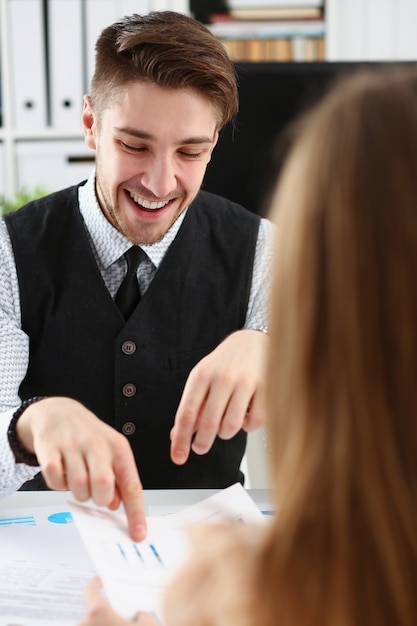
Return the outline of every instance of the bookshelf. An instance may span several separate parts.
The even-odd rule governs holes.
[[[229,0],[227,12],[211,14],[208,27],[224,45],[231,59],[236,62],[259,62],[321,61],[325,60],[325,38],[326,30],[324,4],[323,0],[301,0],[295,3],[288,0],[262,0],[258,2],[241,0]]]
[[[417,22],[417,0],[224,0],[223,5],[227,6],[227,10],[213,15],[209,26],[222,41],[234,61],[362,61],[411,61],[417,59],[417,42],[412,25]]]

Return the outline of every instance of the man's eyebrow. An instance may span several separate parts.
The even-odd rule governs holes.
[[[115,127],[115,130],[122,133],[130,135],[136,138],[151,141],[156,141],[157,139],[155,136],[148,132],[129,127]],[[178,143],[178,145],[188,145],[208,143],[212,143],[214,140],[214,136],[212,137],[205,135],[200,136],[196,136],[185,138]]]

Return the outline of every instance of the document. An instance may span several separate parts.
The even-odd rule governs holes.
[[[0,626],[75,626],[81,619],[85,613],[83,594],[86,585],[96,573],[93,565],[77,531],[68,507],[40,506],[33,509],[2,510],[0,516]]]
[[[163,592],[188,555],[187,526],[230,518],[246,522],[266,523],[270,509],[268,502],[257,505],[239,483],[195,504],[184,508],[165,506],[161,497],[161,504],[153,508],[148,520],[148,535],[145,541],[136,543],[130,539],[124,514],[99,508],[91,504],[84,505],[63,501],[58,504],[16,508],[0,508],[0,626],[76,626],[85,614],[83,598],[84,589],[93,576],[99,574],[103,581],[105,594],[118,612],[129,618],[139,610],[148,610],[160,616]]]
[[[266,518],[262,514],[254,502],[240,484],[236,484],[198,503],[180,511],[164,516],[153,516],[148,518],[148,534],[146,540],[139,542],[132,541],[129,535],[125,516],[89,505],[83,505],[71,501],[70,506],[77,527],[103,584],[106,595],[115,610],[128,619],[132,619],[138,610],[152,611],[162,622],[162,600],[165,589],[189,555],[187,532],[188,527],[206,522],[216,522],[233,519],[246,523],[265,523]]]

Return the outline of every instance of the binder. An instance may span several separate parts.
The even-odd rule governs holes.
[[[46,66],[45,62],[44,27],[44,17],[42,0],[9,0],[9,21],[12,89],[12,98],[13,104],[11,113],[13,117],[12,121],[17,129],[40,129],[46,127],[47,119]]]
[[[91,79],[94,73],[95,61],[95,44],[102,30],[123,16],[135,13],[142,14],[148,13],[151,9],[150,5],[153,0],[86,0],[85,11],[86,54],[85,92],[89,94]]]
[[[153,11],[172,10],[172,5],[171,7],[172,0],[151,0],[150,5],[151,3],[151,10]]]
[[[395,30],[398,7],[398,0],[368,0],[369,4],[369,12],[367,42],[367,54],[366,58],[373,61],[390,60],[395,59]]]
[[[327,0],[326,5],[326,56],[328,61],[361,61],[367,59],[367,45],[369,14],[369,0],[349,0],[349,2],[340,2],[340,0]]]
[[[83,78],[82,15],[82,0],[48,0],[47,6],[48,16],[48,47],[50,107],[51,125],[56,128],[63,128],[80,130],[84,88]]]
[[[144,15],[151,11],[151,0],[119,0],[119,2],[116,2],[118,15],[115,17],[119,17],[122,15],[129,15],[135,13],[140,15]]]
[[[170,4],[169,9],[186,15],[190,15],[190,1],[188,0],[170,0]]]
[[[264,7],[277,7],[284,6],[288,7],[297,6],[304,6],[306,7],[319,6],[319,7],[323,5],[323,0],[262,0],[261,2],[258,0],[228,0],[227,5],[228,3],[229,8],[254,7],[258,5]]]
[[[395,58],[399,60],[414,61],[417,59],[417,43],[415,35],[415,29],[410,25],[417,24],[417,3],[413,0],[399,0],[397,7],[397,13],[396,51]]]

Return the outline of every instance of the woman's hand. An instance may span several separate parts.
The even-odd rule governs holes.
[[[161,626],[159,622],[150,614],[145,612],[138,612],[133,620],[129,621],[123,618],[114,611],[102,594],[102,586],[100,578],[96,577],[87,585],[84,595],[84,599],[87,611],[85,616],[78,626],[131,626],[132,623],[141,626]]]

